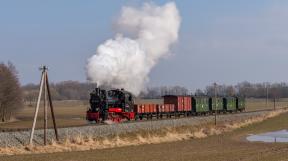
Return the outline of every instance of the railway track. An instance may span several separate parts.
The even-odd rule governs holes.
[[[174,116],[170,118],[165,117],[160,119],[160,118],[157,119],[153,117],[153,119],[134,120],[126,121],[121,123],[121,124],[125,124],[141,122],[151,122],[163,120],[169,120],[173,119],[175,120],[184,118],[195,117],[207,117],[216,115],[214,114],[209,113],[211,114],[202,115],[184,116],[186,117],[182,116],[178,117]],[[232,115],[242,113],[249,113],[262,112],[266,111],[266,112],[275,110],[273,109],[262,109],[264,110],[246,111],[241,112],[223,113],[218,113],[216,114],[220,116],[223,115]],[[20,132],[29,131],[32,129],[30,128],[0,128],[0,132]],[[89,126],[100,126],[107,125],[107,123],[89,123],[88,121],[88,123],[84,125],[67,126],[59,127],[62,128],[84,127]],[[277,110],[282,109],[288,109],[288,107],[280,107],[282,108],[277,108]],[[44,128],[42,128],[37,128],[37,130],[40,130]]]

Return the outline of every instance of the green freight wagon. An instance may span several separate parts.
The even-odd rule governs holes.
[[[237,110],[236,103],[236,97],[226,97],[223,99],[224,107],[224,111],[231,112],[236,111]]]
[[[197,114],[203,114],[208,113],[210,112],[209,107],[209,98],[205,96],[196,96],[192,97],[192,113]]]
[[[223,98],[221,97],[210,97],[209,100],[209,110],[213,112],[214,113],[217,109],[217,112],[223,112],[224,110]]]
[[[237,97],[236,100],[236,104],[237,110],[241,112],[244,111],[245,111],[245,98],[243,97]]]

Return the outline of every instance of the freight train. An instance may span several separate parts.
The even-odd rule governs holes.
[[[109,120],[115,122],[120,122],[134,120],[151,119],[156,118],[156,119],[186,116],[204,115],[216,113],[225,113],[240,112],[245,111],[245,97],[211,97],[205,96],[173,95],[167,95],[163,96],[164,104],[135,104],[133,95],[129,92],[122,89],[105,90],[103,89],[97,88],[92,92],[90,94],[90,106],[86,114],[86,119],[91,122],[94,121],[97,123],[104,122]]]

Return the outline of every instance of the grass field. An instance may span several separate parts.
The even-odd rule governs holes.
[[[246,110],[248,111],[252,111],[264,109],[273,109],[274,107],[274,101],[272,100],[268,100],[266,105],[266,99],[257,99],[249,98],[251,99],[246,99]],[[276,99],[275,102],[275,108],[288,107],[288,98],[279,98],[281,99]]]
[[[283,161],[288,160],[287,156],[288,148],[287,143],[251,143],[246,141],[245,138],[248,134],[253,134],[276,130],[287,129],[288,127],[288,113],[284,113],[276,117],[238,129],[220,135],[216,135],[201,139],[193,139],[168,143],[142,145],[98,150],[94,150],[78,152],[70,152],[47,154],[28,155],[8,156],[0,158],[0,160],[11,161],[19,160],[24,161],[35,161],[39,160],[46,161],[50,160],[57,161],[98,161],[114,161],[118,160],[125,161],[162,161],[160,160],[167,161],[189,161],[193,160],[206,161],[234,161],[238,160],[251,161]]]
[[[85,113],[88,107],[88,101],[81,101],[72,100],[68,101],[54,101],[54,105],[56,117],[57,127],[64,127],[77,126],[86,125],[87,123],[85,119]],[[24,109],[18,112],[14,120],[10,122],[4,123],[0,123],[0,131],[5,131],[13,129],[26,129],[31,128],[35,107],[35,103],[33,103],[32,106],[25,105]],[[252,111],[266,109],[274,109],[274,104],[271,100],[266,103],[266,99],[247,99],[246,106],[246,111]],[[278,99],[275,103],[276,108],[284,107],[288,107],[288,99],[286,98],[284,99]],[[43,107],[41,107],[39,111],[38,119],[36,128],[42,128],[44,123],[43,122]],[[163,103],[163,100],[159,99],[142,100],[138,99],[135,103]],[[49,118],[48,127],[52,128],[51,118]],[[50,117],[50,112],[49,115]]]
[[[76,126],[88,124],[87,123],[85,119],[85,114],[88,107],[88,104],[82,101],[77,101],[74,100],[70,101],[54,101],[54,109],[56,118],[57,126],[59,127]],[[35,103],[33,103],[32,106],[25,105],[25,106],[22,110],[17,113],[14,120],[10,122],[4,123],[0,123],[0,130],[11,129],[16,129],[31,128],[34,115],[35,107]],[[39,113],[37,123],[37,128],[42,128],[44,123],[43,122],[43,106],[41,106],[39,110]],[[47,126],[52,127],[52,122],[51,117],[48,118],[49,121]],[[49,113],[48,112],[48,116],[51,116],[50,114],[50,109],[48,109]]]

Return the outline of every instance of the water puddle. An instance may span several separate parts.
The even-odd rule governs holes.
[[[269,132],[256,135],[249,135],[246,139],[251,142],[261,142],[272,143],[279,142],[281,143],[288,142],[288,131],[286,130],[281,130],[279,131]]]

